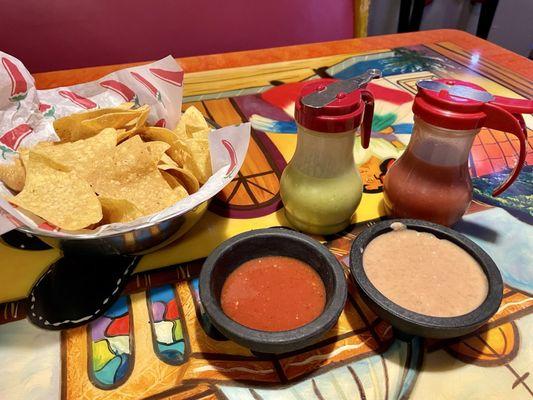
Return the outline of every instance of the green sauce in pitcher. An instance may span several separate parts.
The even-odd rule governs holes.
[[[364,148],[368,147],[371,131],[374,103],[373,95],[368,90],[347,87],[350,81],[317,80],[304,87],[295,107],[295,117],[298,127],[297,147],[294,156],[284,171],[281,180],[281,197],[285,207],[286,217],[294,228],[308,233],[319,234],[330,234],[338,232],[347,227],[362,197],[362,181],[354,160],[353,151],[355,136],[362,121],[362,143]]]

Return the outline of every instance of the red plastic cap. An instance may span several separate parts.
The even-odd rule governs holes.
[[[452,96],[446,91],[437,92],[420,88],[419,89],[413,104],[413,113],[429,124],[444,128],[456,130],[467,130],[481,128],[484,124],[486,117],[484,110],[484,103],[479,101]],[[458,85],[467,86],[478,90],[485,91],[482,87],[471,83],[457,80],[441,79],[436,80],[447,85]]]
[[[321,108],[314,108],[304,105],[301,101],[303,97],[324,87],[336,81],[332,79],[319,79],[311,81],[308,85],[303,87],[300,96],[295,105],[295,119],[297,123],[311,130],[320,132],[337,133],[356,129],[361,123],[365,105],[361,97],[361,92],[357,90],[350,93],[339,93],[336,100]]]

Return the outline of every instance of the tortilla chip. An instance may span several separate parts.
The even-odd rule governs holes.
[[[175,188],[177,187],[182,185],[181,184],[178,179],[171,174],[163,170],[161,170],[159,171],[165,180],[173,190]]]
[[[47,219],[51,223],[65,229],[95,228],[103,223],[126,222],[155,213],[172,205],[177,201],[199,190],[200,181],[205,181],[211,174],[209,148],[207,139],[210,131],[209,126],[199,111],[193,107],[184,112],[181,122],[181,128],[175,131],[160,127],[147,127],[146,122],[151,108],[147,105],[135,109],[135,103],[129,102],[112,108],[94,109],[55,120],[54,127],[62,142],[39,144],[30,150],[24,149],[19,151],[20,157],[12,169],[0,170],[0,177],[9,182],[8,186],[22,191],[19,199],[15,198],[14,205],[18,201],[22,204],[27,196],[28,210]],[[67,179],[75,177],[86,189],[88,185],[101,204],[99,210],[103,218],[96,219],[93,211],[91,221],[82,227],[78,221],[61,221],[60,204],[69,200],[70,192],[64,189],[66,200],[57,201],[53,210],[49,212],[48,195],[41,196],[46,207],[39,207],[37,196],[33,198],[25,192],[24,173],[28,182],[28,165],[44,165],[46,173],[39,173],[52,176],[60,175],[60,188]],[[79,214],[85,213],[86,207],[81,205],[77,210]],[[51,193],[55,193],[56,187],[50,178]],[[47,181],[36,172],[37,182]],[[79,187],[73,186],[72,191],[81,191]],[[72,212],[69,204],[65,213]]]
[[[109,165],[105,166],[98,175],[92,185],[100,196],[127,200],[132,203],[141,211],[142,215],[149,215],[168,207],[177,201],[178,197],[159,172],[157,165],[164,149],[168,147],[167,143],[155,142],[146,143],[137,135],[117,146]]]
[[[189,194],[184,186],[180,185],[173,188],[174,191],[177,195],[180,200],[184,198],[189,196]]]
[[[29,156],[30,148],[19,148],[18,151],[19,156],[22,161],[24,166],[27,167],[28,162],[29,160]],[[40,148],[54,145],[57,142],[39,142],[34,146],[30,149],[40,149]]]
[[[139,135],[146,141],[162,141],[167,143],[171,146],[179,139],[175,133],[169,129],[161,127],[145,127],[139,131]]]
[[[110,113],[94,118],[82,121],[80,125],[81,125],[79,130],[71,133],[71,141],[75,141],[87,138],[95,135],[104,129],[109,128],[116,128],[116,129],[124,127],[129,122],[138,117],[139,113],[136,111],[124,111],[122,112]]]
[[[19,193],[24,187],[26,176],[26,171],[22,159],[19,157],[17,157],[12,164],[0,164],[0,180],[9,188]]]
[[[209,147],[209,143],[207,139],[187,139],[186,143],[192,156],[193,161],[195,164],[200,175],[195,175],[202,184],[206,182],[212,174],[211,161]]]
[[[98,116],[103,115],[107,113],[106,109],[98,109],[94,110],[90,110],[85,112],[73,114],[71,115],[56,119],[53,124],[55,132],[59,137],[62,142],[67,142],[71,141],[71,136],[72,132],[80,128],[81,122],[86,119],[94,118]]]
[[[145,143],[138,135],[136,135],[118,145],[113,156],[112,165],[105,167],[109,169],[114,170],[115,174],[120,176],[120,179],[126,179],[128,173],[134,174],[137,173],[143,173],[149,170],[155,169],[161,157],[161,155],[168,146],[166,143],[158,142]]]
[[[173,132],[176,134],[179,139],[184,140],[188,139],[189,137],[187,134],[186,130],[186,126],[185,123],[180,120],[177,125]]]
[[[158,141],[151,141],[153,142],[149,142],[145,143],[146,146],[148,150],[152,155],[152,157],[156,162],[156,164],[160,161],[163,155],[167,155],[165,153],[170,147],[170,145],[164,142]]]
[[[94,191],[88,183],[82,179],[74,172],[63,172],[49,166],[41,157],[30,152],[25,187],[19,194],[8,200],[12,203],[35,214],[61,229],[74,230],[82,229],[100,221],[102,217],[102,208]]]
[[[149,106],[145,105],[137,109],[136,111],[140,112],[140,115],[126,124],[124,127],[124,131],[119,134],[118,142],[121,142],[136,134],[140,129],[144,127],[149,114],[150,110]]]
[[[197,179],[189,170],[182,168],[177,168],[171,165],[162,164],[158,165],[159,169],[168,173],[174,176],[185,188],[189,194],[193,194],[199,190],[199,183]]]
[[[79,177],[86,180],[90,183],[94,180],[93,175],[99,171],[113,154],[116,148],[117,134],[116,130],[112,128],[108,128],[103,130],[95,136],[74,142],[62,143],[51,146],[45,146],[35,147],[31,149],[30,153],[35,153],[53,162],[56,169],[71,171],[75,171]]]
[[[208,140],[209,134],[211,131],[211,129],[209,127],[208,129],[200,130],[201,131],[192,132],[192,135],[191,135],[193,139],[206,140]]]
[[[173,175],[166,171],[162,170],[160,170],[160,172],[163,177],[178,196],[180,200],[181,199],[187,197],[189,194],[187,190],[183,185],[181,181],[179,180]]]
[[[74,114],[60,118],[54,121],[54,128],[62,142],[69,142],[87,138],[96,134],[106,128],[122,128],[128,123],[137,118],[143,117],[149,113],[149,106],[144,106],[137,109],[127,109],[121,108],[122,105],[118,107],[97,109]]]
[[[132,221],[142,216],[141,211],[130,201],[123,199],[117,199],[106,197],[102,197],[98,197],[101,204],[103,215],[102,224],[107,224],[121,222],[127,222]]]
[[[167,153],[178,165],[181,168],[189,170],[197,179],[202,176],[202,174],[192,156],[186,143],[181,140],[179,143],[169,149]]]
[[[135,103],[133,102],[126,102],[117,106],[116,108],[126,110],[132,109],[135,105]]]
[[[94,187],[96,191],[100,196],[105,197],[118,198],[127,200],[132,203],[141,211],[142,215],[149,215],[162,210],[174,204],[179,198],[161,175],[157,169],[152,169],[144,172],[138,171],[133,174],[130,172],[120,175],[112,173],[108,176],[102,177],[95,183]]]
[[[166,153],[177,163],[179,167],[189,169],[196,176],[201,175],[201,172],[194,161],[185,141],[179,139],[175,133],[167,128],[153,127],[146,127],[139,134],[146,140],[167,142],[170,146]]]
[[[18,150],[20,160],[22,161],[24,167],[27,168],[29,160],[29,153],[30,149],[28,148],[24,148]]]
[[[180,168],[184,168],[192,172],[201,183],[205,183],[212,173],[208,139],[207,139],[210,129],[205,127],[192,133],[190,138],[183,140],[176,131],[158,127],[148,127],[140,130],[140,135],[146,140],[152,140],[163,141],[169,144],[170,148],[167,150],[167,154],[171,157]],[[194,120],[196,113],[192,112],[193,117],[188,117]],[[195,135],[199,138],[191,138]],[[197,114],[200,111],[196,110]],[[192,108],[191,106],[187,111]]]
[[[137,128],[133,127],[135,128],[127,129],[122,129],[118,130],[117,143],[121,143],[126,140],[136,135],[137,131]]]
[[[125,140],[131,136],[129,131],[123,128],[119,129],[116,129],[117,133],[117,144],[120,143]]]
[[[186,110],[181,116],[180,123],[185,124],[188,137],[192,137],[192,133],[198,131],[207,130],[205,129],[210,129],[208,124],[203,115],[196,107],[190,105]]]
[[[178,164],[171,158],[165,153],[166,154],[162,154],[159,164],[164,164],[169,165],[174,167],[179,168]]]
[[[72,133],[81,130],[81,122],[85,120],[96,118],[103,115],[114,112],[123,112],[124,110],[120,108],[102,108],[100,109],[94,109],[83,112],[72,114],[55,120],[53,124],[55,130],[62,142],[68,142],[72,140]]]
[[[148,117],[150,111],[150,107],[147,105],[143,105],[135,110],[138,114],[138,116],[134,119],[129,122],[124,126],[127,128],[136,127],[140,127],[144,125]]]

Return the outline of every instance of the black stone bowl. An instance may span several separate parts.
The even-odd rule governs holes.
[[[270,228],[246,232],[229,239],[216,248],[206,260],[201,271],[199,283],[200,298],[208,316],[213,324],[223,335],[239,344],[259,353],[278,354],[297,350],[312,344],[335,325],[345,304],[347,296],[347,286],[343,269],[337,260],[325,246],[303,234],[283,228]],[[307,263],[315,269],[324,283],[326,291],[326,304],[323,313],[313,321],[301,327],[292,330],[275,332],[255,330],[244,326],[227,317],[221,308],[220,299],[222,287],[228,275],[239,266],[248,260],[269,255],[293,257]]]
[[[353,278],[358,287],[363,298],[370,308],[383,319],[389,321],[395,329],[408,335],[443,339],[462,336],[475,330],[483,324],[497,311],[503,297],[503,282],[499,271],[496,265],[489,255],[473,242],[460,233],[446,227],[425,221],[409,219],[395,219],[382,221],[372,226],[361,233],[352,244],[350,256],[350,267]],[[434,317],[421,314],[405,309],[394,303],[386,297],[370,282],[363,268],[363,252],[367,245],[376,237],[392,230],[390,226],[393,222],[399,222],[405,225],[410,229],[434,234],[438,238],[448,240],[462,248],[468,253],[479,263],[486,275],[489,287],[487,296],[479,307],[467,314],[454,317]]]

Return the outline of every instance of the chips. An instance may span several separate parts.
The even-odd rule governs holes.
[[[195,165],[195,168],[191,169],[194,171],[196,170],[198,174],[196,176],[201,183],[205,183],[212,174],[211,165],[210,153],[209,148],[209,143],[207,139],[196,139],[192,138],[186,140],[186,143],[192,156],[192,161]]]
[[[111,160],[106,160],[107,164],[102,172],[101,176],[112,174],[122,175],[126,175],[135,173],[149,169],[154,169],[160,158],[152,152],[147,144],[143,142],[139,136],[135,136],[119,144],[114,151]]]
[[[64,230],[92,229],[104,224],[130,222],[144,216],[156,213],[199,190],[201,183],[205,183],[211,174],[211,166],[208,137],[210,129],[200,112],[193,107],[188,108],[180,122],[181,134],[165,128],[145,126],[151,108],[144,106],[134,109],[134,103],[125,103],[116,107],[92,110],[60,118],[54,122],[54,128],[61,139],[59,143],[40,143],[29,149],[20,149],[18,158],[11,165],[0,165],[0,178],[8,188],[20,193],[7,200]]]
[[[158,141],[154,141],[146,143],[148,151],[151,153],[151,156],[156,166],[159,163],[163,155],[167,155],[165,153],[170,147],[167,143]]]
[[[7,165],[0,165],[0,179],[5,183],[7,187],[18,192],[23,189],[26,177],[26,172],[21,158],[15,159],[13,164]]]
[[[31,153],[38,154],[47,159],[55,164],[56,168],[67,171],[75,171],[82,179],[87,180],[90,184],[94,181],[94,176],[105,165],[107,161],[113,154],[115,150],[117,141],[117,133],[115,129],[111,128],[103,129],[99,134],[90,138],[71,143],[66,143],[49,146],[42,146],[32,149]]]
[[[185,131],[188,137],[192,137],[192,134],[199,131],[210,130],[209,126],[202,114],[198,109],[191,105],[182,115],[176,130],[183,130],[183,126],[185,129]]]
[[[199,183],[195,176],[188,170],[183,168],[172,166],[174,165],[163,164],[159,164],[159,169],[168,173],[174,176],[187,190],[189,194],[194,193],[199,190]]]
[[[136,207],[134,203],[124,199],[117,199],[100,196],[99,198],[102,208],[103,216],[102,223],[106,223],[127,222],[132,221],[142,216],[142,212]]]
[[[137,206],[143,215],[149,215],[157,212],[172,205],[180,199],[161,175],[157,169],[151,169],[133,176],[128,176],[123,172],[119,171],[96,182],[94,188],[99,195],[104,197],[119,198],[125,199],[131,202]]]
[[[177,137],[175,133],[169,129],[157,127],[148,127],[141,131],[140,134],[145,140],[162,141],[170,145],[167,153],[179,167],[186,168],[192,171],[194,175],[198,177],[201,173],[192,159],[192,156],[185,142]]]
[[[121,132],[118,137],[118,142],[121,142],[132,136],[142,128],[145,124],[149,114],[150,110],[148,106],[142,106],[137,111],[141,110],[140,114],[134,119],[125,124],[123,129],[120,130]],[[143,111],[143,107],[147,107],[144,109]]]
[[[196,178],[200,183],[204,184],[212,173],[208,140],[204,131],[202,130],[193,131],[189,136],[185,132],[184,136],[165,128],[155,127],[149,127],[141,130],[140,135],[147,140],[157,140],[167,142],[170,146],[167,153],[179,167],[191,171]],[[200,128],[200,125],[194,120],[196,124],[192,129]],[[194,109],[199,113],[194,107],[190,107],[187,111]],[[187,112],[183,114],[181,122],[184,118]],[[192,136],[196,134],[197,138]]]
[[[63,229],[72,230],[78,230],[99,222],[102,218],[102,210],[99,200],[91,186],[74,172],[59,171],[51,166],[41,157],[30,152],[24,189],[17,195],[8,201],[41,217],[50,223]]]
[[[162,176],[172,189],[174,189],[179,186],[182,186],[181,182],[175,177],[171,174],[163,170],[160,170],[160,172]]]
[[[134,133],[136,128],[142,126],[146,120],[150,109],[147,105],[134,110],[118,107],[97,109],[75,114],[54,120],[54,128],[62,142],[71,142],[88,138],[95,135],[105,128],[113,128],[117,129],[124,128],[126,132],[130,135]]]

